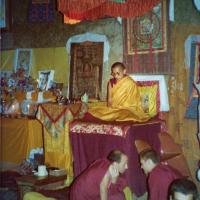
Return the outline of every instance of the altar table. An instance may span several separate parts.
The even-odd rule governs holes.
[[[159,131],[160,133],[161,121],[157,120],[139,124],[128,123],[110,122],[107,124],[98,124],[87,122],[83,122],[79,120],[71,123],[70,128],[70,139],[72,147],[74,163],[74,172],[75,178],[95,160],[99,158],[106,158],[110,151],[114,149],[118,149],[122,151],[128,155],[128,169],[124,175],[132,192],[138,196],[140,196],[144,194],[146,190],[146,178],[140,166],[138,154],[134,142],[137,138],[145,141],[149,143],[157,152],[160,152],[160,142],[158,136]]]
[[[7,118],[1,117],[0,120],[0,134],[1,154],[0,158],[1,162],[7,162],[11,163],[20,164],[22,160],[27,158],[32,148],[38,148],[36,147],[42,148],[43,146],[42,131],[42,126],[40,122],[38,120],[25,118]]]

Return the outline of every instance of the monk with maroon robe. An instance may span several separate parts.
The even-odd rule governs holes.
[[[77,177],[72,185],[70,192],[70,200],[125,200],[125,197],[122,190],[126,187],[125,180],[120,177],[119,178],[120,174],[124,173],[127,168],[127,164],[128,160],[127,156],[118,150],[114,150],[109,154],[108,159],[100,159],[91,164],[79,177]]]
[[[140,153],[140,159],[141,167],[148,176],[148,200],[168,200],[168,190],[171,183],[175,180],[182,177],[181,173],[179,172],[175,169],[168,165],[165,165],[160,163],[160,159],[158,155],[155,151],[150,149],[151,150],[146,150]]]

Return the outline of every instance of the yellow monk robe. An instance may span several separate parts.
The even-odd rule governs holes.
[[[95,117],[106,121],[131,121],[142,122],[146,121],[150,119],[150,115],[149,114],[144,112],[142,105],[139,91],[136,83],[133,79],[128,76],[123,77],[125,78],[120,79],[117,83],[112,86],[111,92],[112,106],[110,107],[103,105],[91,107],[88,112]]]

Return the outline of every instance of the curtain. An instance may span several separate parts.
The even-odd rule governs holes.
[[[119,16],[125,18],[133,17],[142,15],[146,12],[151,9],[162,0],[133,0],[121,1],[99,0],[58,0],[58,10],[66,16],[72,19],[83,20],[94,20],[99,18],[108,17],[117,17]]]

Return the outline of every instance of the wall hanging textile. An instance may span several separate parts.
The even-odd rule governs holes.
[[[48,22],[53,20],[54,18],[54,5],[52,0],[30,0],[29,5],[29,9],[28,18],[29,22]]]
[[[67,172],[67,180],[66,184],[70,184],[73,179],[73,158],[69,136],[69,123],[75,118],[79,115],[80,107],[81,109],[81,104],[72,104],[68,106],[64,105],[52,104],[42,104],[38,107],[37,118],[43,125],[43,131],[45,151],[45,162],[52,166],[60,168],[64,168]]]
[[[169,6],[167,0],[163,0],[143,15],[133,18],[123,19],[123,32],[124,36],[123,38],[124,52],[124,57],[123,61],[128,67],[127,69],[129,73],[156,74],[168,74],[173,72],[173,68],[171,56],[171,45],[170,41],[171,35],[171,29],[169,21],[168,22],[169,17],[166,11],[167,11]]]
[[[198,118],[198,92],[194,84],[197,83],[195,84],[199,83],[200,79],[200,43],[192,43],[191,46],[191,58],[190,63],[191,63],[190,67],[189,82],[189,100],[186,111],[185,116],[186,118],[190,118],[194,119]]]
[[[73,19],[84,20],[92,20],[105,17],[108,16],[112,17],[116,17],[120,16],[124,18],[139,16],[143,14],[154,7],[156,4],[160,2],[160,0],[133,0],[121,1],[99,0],[80,0],[58,0],[58,10],[64,14],[66,16]]]
[[[161,52],[166,51],[166,11],[165,4],[161,3],[160,3],[156,6],[150,11],[141,16],[133,18],[127,19],[127,34],[128,34],[127,38],[128,54],[143,53],[156,52]]]

